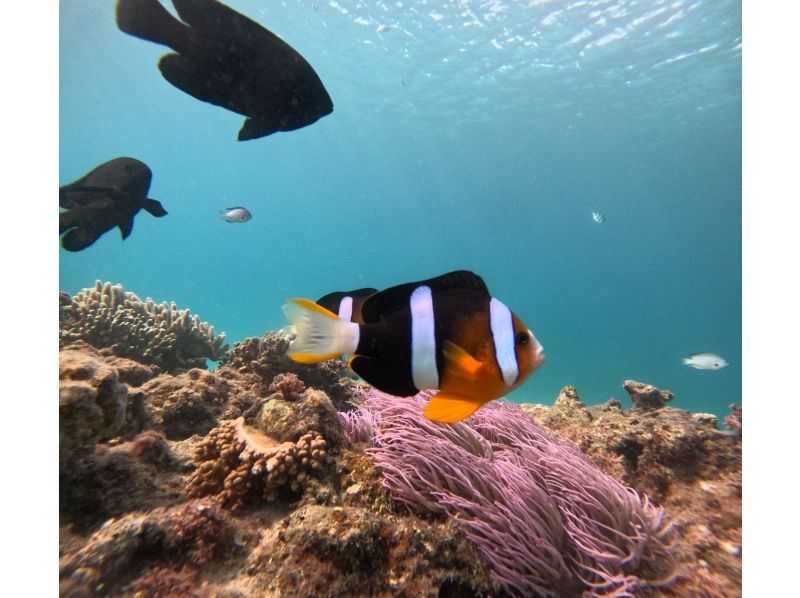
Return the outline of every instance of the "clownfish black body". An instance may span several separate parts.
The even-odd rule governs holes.
[[[424,389],[439,390],[423,411],[429,419],[445,423],[453,423],[469,417],[486,402],[499,398],[521,385],[544,360],[541,346],[523,322],[501,302],[490,295],[483,279],[469,271],[456,271],[432,279],[399,285],[370,295],[361,306],[362,323],[343,319],[321,305],[306,299],[292,299],[283,307],[288,319],[294,324],[297,334],[286,354],[293,360],[302,363],[313,363],[350,353],[348,364],[353,371],[379,390],[398,396],[412,396]]]
[[[364,288],[356,290],[341,292],[331,292],[315,302],[335,314],[341,319],[352,322],[360,323],[364,322],[361,310],[364,303],[369,297],[378,292],[376,288]]]

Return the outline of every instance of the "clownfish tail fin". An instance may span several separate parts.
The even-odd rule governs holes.
[[[297,336],[291,343],[286,355],[294,361],[301,363],[313,363],[339,357],[346,353],[354,353],[357,346],[360,334],[359,325],[338,318],[337,315],[308,299],[296,298],[287,301],[283,306],[283,310],[288,320],[295,330]]]

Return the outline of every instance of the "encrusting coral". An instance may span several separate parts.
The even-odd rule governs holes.
[[[216,495],[218,504],[232,510],[240,509],[249,499],[276,500],[279,490],[286,485],[293,493],[299,493],[304,489],[307,479],[327,461],[327,443],[322,436],[314,432],[308,432],[295,442],[288,441],[281,443],[267,436],[255,428],[245,425],[243,417],[235,420],[223,422],[206,436],[195,449],[195,459],[198,465],[187,483],[187,494],[192,497]]]
[[[235,531],[229,519],[206,499],[189,503],[169,509],[157,508],[146,514],[134,513],[118,519],[111,519],[90,536],[82,548],[62,558],[60,563],[61,595],[121,595],[111,590],[134,579],[131,588],[145,589],[153,585],[152,567],[141,570],[151,564],[162,567],[166,564],[171,566],[164,572],[175,571],[179,566],[187,576],[187,581],[194,579],[200,567],[215,559],[222,559],[235,548]],[[162,586],[176,588],[171,580],[164,579]],[[191,584],[178,584],[186,591]],[[167,595],[146,593],[145,595]]]
[[[109,438],[118,432],[125,420],[128,398],[128,389],[126,385],[119,382],[116,370],[102,361],[80,350],[65,350],[60,353],[59,368],[59,446],[62,465],[67,461],[92,452],[97,441],[102,438]]]
[[[249,338],[235,344],[223,361],[220,371],[231,370],[242,375],[253,375],[258,382],[254,390],[265,396],[276,391],[271,388],[277,376],[279,381],[287,381],[286,375],[294,375],[303,386],[324,391],[339,411],[353,407],[350,403],[357,382],[349,376],[345,362],[339,359],[333,359],[314,364],[301,364],[293,361],[285,355],[292,337],[280,332],[270,332],[259,338]],[[298,391],[290,387],[290,393]]]
[[[368,449],[393,496],[413,509],[450,515],[490,562],[493,580],[513,595],[568,596],[582,590],[597,595],[619,595],[666,584],[673,578],[676,533],[662,510],[592,465],[570,441],[559,440],[533,422],[519,407],[499,402],[487,405],[466,422],[445,426],[428,421],[421,412],[429,396],[423,393],[414,398],[400,399],[374,390],[364,395],[364,401],[376,424],[372,447]],[[350,421],[347,429],[361,430]]]
[[[143,363],[158,365],[162,370],[170,372],[195,367],[206,368],[206,358],[219,362],[228,351],[224,333],[217,335],[213,326],[201,321],[197,315],[190,316],[188,309],[179,310],[174,302],[156,304],[149,298],[142,302],[136,294],[124,291],[123,286],[97,280],[93,288],[85,288],[67,302],[64,294],[60,294],[60,344],[64,346],[77,340],[83,340],[98,348],[109,348],[114,355],[133,358]]]
[[[337,360],[309,366],[289,362],[279,349],[287,345],[285,334],[274,333],[244,342],[225,365],[212,372],[195,368],[174,375],[77,340],[61,348],[61,383],[59,507],[62,595],[184,595],[239,597],[269,595],[362,595],[467,596],[548,595],[732,596],[741,594],[741,408],[733,408],[724,431],[716,418],[665,406],[663,391],[636,383],[629,387],[653,396],[648,408],[624,409],[619,401],[586,407],[573,387],[565,388],[552,406],[521,405],[527,415],[550,431],[528,425],[517,407],[500,402],[485,407],[465,423],[445,427],[424,420],[418,399],[388,397],[384,409],[363,401],[360,387]],[[671,577],[676,559],[678,578],[666,587],[652,588]],[[614,483],[587,464],[587,460],[620,482]],[[61,295],[62,306],[71,306],[71,297]],[[681,541],[671,550],[676,528]],[[649,505],[645,493],[660,504]]]
[[[252,417],[256,416],[260,399],[256,390],[249,389],[240,375],[229,370],[208,371],[194,368],[176,375],[163,374],[145,383],[139,390],[147,399],[143,408],[143,419],[146,427],[161,432],[170,440],[183,440],[195,434],[204,435],[222,420],[237,418],[253,411]]]

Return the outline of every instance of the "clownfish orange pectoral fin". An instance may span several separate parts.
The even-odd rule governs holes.
[[[476,398],[444,391],[439,391],[430,401],[423,410],[423,414],[430,420],[442,423],[455,423],[467,418],[483,405],[484,401]]]
[[[472,380],[476,379],[480,371],[484,364],[471,355],[464,349],[448,340],[445,340],[442,348],[446,363],[446,369],[448,373],[457,378]]]

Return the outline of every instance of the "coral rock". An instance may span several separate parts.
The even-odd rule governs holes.
[[[343,360],[334,359],[315,364],[302,364],[294,362],[285,355],[292,337],[279,332],[271,332],[260,338],[249,338],[241,342],[236,343],[223,361],[221,371],[230,370],[243,374],[257,374],[259,381],[258,395],[267,396],[272,392],[269,387],[277,375],[289,373],[295,374],[306,387],[322,390],[329,396],[338,410],[344,410],[352,407],[351,401],[354,389],[358,386]]]
[[[163,433],[169,440],[182,440],[194,434],[204,435],[224,419],[234,419],[244,415],[257,406],[258,398],[254,392],[243,388],[238,379],[239,375],[226,377],[216,372],[210,372],[199,369],[192,369],[187,372],[176,375],[163,375],[151,380],[141,387],[140,391],[146,396],[145,405],[145,420],[147,428]]]
[[[725,419],[725,423],[727,428],[741,434],[742,430],[742,408],[740,405],[732,404],[728,408],[732,411]]]
[[[84,454],[91,453],[97,440],[113,436],[121,427],[124,422],[128,398],[128,390],[126,385],[119,383],[116,371],[102,361],[79,350],[66,350],[59,353],[59,408],[60,460],[76,458],[75,451]]]
[[[232,510],[241,509],[247,501],[275,501],[282,487],[287,487],[294,493],[302,492],[309,478],[327,462],[327,443],[322,436],[314,432],[307,433],[296,442],[280,442],[267,436],[257,429],[246,425],[243,417],[232,421],[225,421],[211,431],[195,448],[195,460],[198,465],[187,484],[187,493],[193,497],[216,495],[218,504]]]
[[[299,379],[297,375],[293,373],[282,373],[275,376],[269,386],[270,391],[282,394],[284,399],[289,400],[295,399],[304,392],[306,388],[303,382]]]
[[[313,430],[321,433],[332,446],[340,446],[345,440],[344,431],[335,407],[326,394],[322,391],[312,389],[305,392],[300,400],[291,402],[283,400],[276,395],[265,402],[262,408],[259,420],[260,428],[268,435],[280,441],[295,441],[301,436]]]
[[[229,554],[234,547],[234,527],[209,501],[197,501],[170,509],[157,508],[146,514],[133,514],[117,519],[109,520],[91,536],[82,548],[61,558],[60,571],[62,589],[67,587],[76,595],[79,588],[94,595],[119,595],[114,590],[125,585],[150,587],[154,580],[150,565],[163,566],[168,563],[171,571],[185,566],[185,582],[195,578],[192,569]],[[163,582],[175,588],[174,579]],[[186,584],[178,584],[185,590],[189,589]]]
[[[110,348],[115,355],[132,358],[143,363],[156,365],[166,371],[196,367],[205,368],[207,358],[216,361],[221,360],[227,352],[224,333],[217,335],[213,326],[201,321],[198,316],[190,316],[188,309],[179,310],[174,302],[157,304],[150,299],[142,302],[135,293],[125,292],[122,286],[97,280],[93,288],[85,289],[66,302],[64,294],[60,294],[60,342],[63,346],[80,339],[98,348]]]
[[[273,532],[267,533],[248,561],[248,571],[264,581],[253,595],[310,596],[468,596],[491,595],[491,586],[485,565],[474,549],[452,522],[441,523],[383,513],[377,514],[368,508],[309,506],[297,511],[279,524]]]
[[[666,403],[674,398],[674,394],[669,391],[662,391],[651,385],[631,380],[626,380],[623,384],[623,388],[629,393],[634,409],[645,411],[657,409],[664,407]]]

